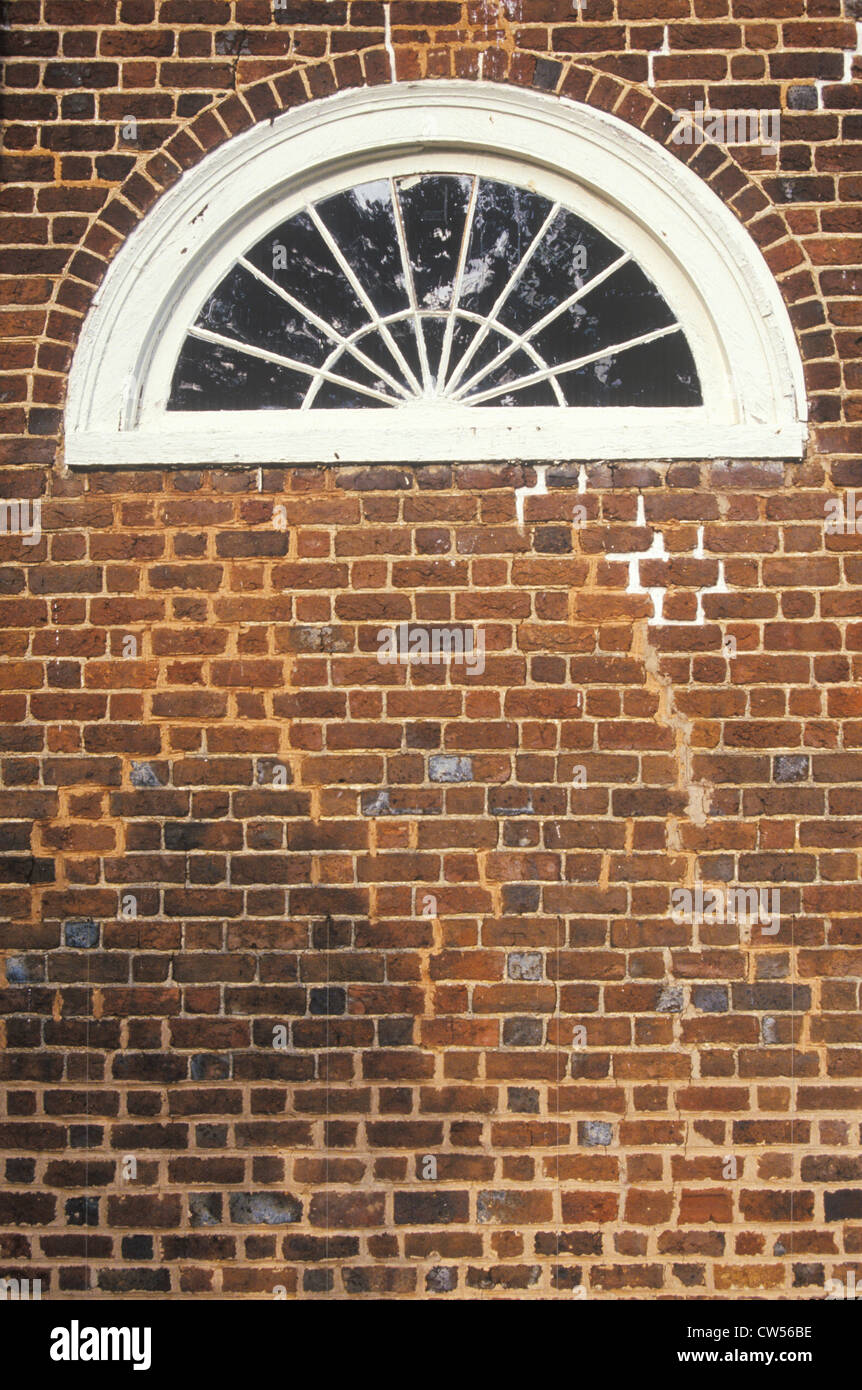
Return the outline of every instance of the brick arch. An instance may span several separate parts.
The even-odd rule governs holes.
[[[670,139],[675,124],[671,110],[649,91],[582,62],[553,60],[522,51],[496,47],[483,50],[394,50],[397,81],[432,80],[454,76],[511,85],[566,97],[612,114],[652,138],[692,168],[740,220],[761,250],[787,304],[803,363],[838,356],[833,330],[826,322],[809,259],[784,214],[732,156],[716,144],[676,145]],[[391,83],[391,57],[387,48],[375,48],[297,67],[279,76],[253,82],[206,107],[166,141],[162,148],[144,158],[97,214],[67,269],[75,284],[60,290],[57,303],[79,317],[73,330],[64,315],[54,334],[48,321],[48,337],[58,338],[67,347],[67,370],[84,316],[115,252],[134,227],[181,174],[238,133],[307,103],[342,91]]]

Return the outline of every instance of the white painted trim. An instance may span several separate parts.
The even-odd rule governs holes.
[[[305,106],[235,137],[181,177],[132,233],[110,266],[83,329],[70,377],[66,422],[66,461],[80,466],[346,462],[518,458],[800,457],[804,446],[806,410],[802,368],[789,317],[771,273],[750,237],[712,191],[664,149],[613,116],[561,99],[491,84],[447,81],[393,85],[347,93]],[[164,412],[178,348],[199,308],[236,258],[307,200],[371,177],[436,169],[506,177],[570,205],[634,256],[659,286],[685,330],[701,376],[705,406],[696,409],[472,407],[438,403],[381,411]]]
[[[433,406],[398,413],[397,449],[392,446],[394,412],[329,410],[302,414],[302,431],[291,434],[289,450],[285,448],[285,431],[291,431],[297,413],[274,411],[227,413],[200,413],[195,416],[196,433],[153,428],[110,433],[79,433],[68,436],[65,457],[71,466],[174,466],[203,465],[351,463],[434,461],[718,458],[798,458],[805,442],[802,426],[711,426],[700,410],[683,411],[637,411],[602,409],[600,422],[593,420],[598,410],[529,409],[469,410],[469,421],[442,419],[440,407]],[[528,417],[537,415],[544,417],[541,423]]]

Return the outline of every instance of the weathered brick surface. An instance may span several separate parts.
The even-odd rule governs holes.
[[[556,0],[484,4],[178,0],[15,0],[8,8],[2,255],[2,496],[43,499],[41,543],[0,535],[0,920],[4,1189],[0,1202],[1,1273],[25,1272],[67,1296],[412,1297],[821,1297],[828,1277],[862,1276],[859,1185],[862,754],[860,536],[825,533],[826,501],[862,481],[862,385],[858,365],[860,125],[855,12],[833,0],[588,0],[581,17]],[[62,400],[79,325],[112,253],[183,168],[252,122],[339,88],[390,81],[393,54],[398,79],[456,76],[530,85],[613,110],[689,160],[751,230],[786,296],[804,360],[814,432],[804,463],[559,464],[517,522],[516,489],[536,482],[531,466],[71,473],[62,466]],[[486,671],[378,665],[376,630],[400,622],[482,625]],[[669,144],[673,108],[781,107],[780,151]],[[673,920],[672,890],[699,880],[781,891],[778,932]],[[642,561],[642,584],[665,591],[663,624],[615,554],[647,551],[659,531],[667,558]]]

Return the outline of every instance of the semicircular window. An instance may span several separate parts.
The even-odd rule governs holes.
[[[658,288],[628,252],[568,208],[525,188],[477,175],[436,173],[368,181],[306,205],[240,257],[208,298],[184,341],[173,375],[168,410],[395,408],[431,402],[463,407],[700,406],[703,400],[695,362],[683,329]]]

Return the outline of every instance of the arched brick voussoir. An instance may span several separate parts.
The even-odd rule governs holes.
[[[835,339],[818,299],[816,282],[802,241],[793,233],[786,216],[725,148],[714,144],[686,145],[673,143],[674,113],[648,90],[580,61],[497,48],[452,49],[374,48],[299,65],[218,98],[173,134],[158,151],[143,153],[135,168],[95,217],[69,265],[69,273],[88,288],[90,301],[123,239],[182,174],[234,135],[304,104],[342,91],[391,83],[393,56],[397,81],[434,81],[455,76],[517,86],[582,102],[613,115],[647,135],[693,169],[749,231],[773,273],[788,307],[804,363],[837,357]],[[75,295],[74,312],[86,313],[79,294]],[[445,63],[434,59],[438,52],[448,56]]]

